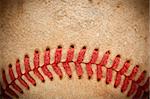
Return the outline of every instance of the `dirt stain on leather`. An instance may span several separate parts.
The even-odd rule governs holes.
[[[91,3],[94,1],[92,0],[87,0]]]
[[[122,2],[120,1],[119,1],[116,6],[116,8],[119,8],[123,6]]]

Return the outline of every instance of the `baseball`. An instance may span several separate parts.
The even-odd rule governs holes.
[[[149,99],[149,86],[150,55],[149,14],[149,0],[1,0],[0,3],[0,88],[0,98],[5,99],[17,99],[15,98],[24,99]]]

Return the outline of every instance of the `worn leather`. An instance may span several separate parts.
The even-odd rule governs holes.
[[[144,70],[149,71],[149,60],[148,36],[149,32],[148,27],[148,0],[1,0],[0,3],[0,57],[0,68],[8,69],[8,65],[10,62],[15,70],[15,62],[18,57],[23,65],[23,58],[26,53],[30,56],[31,66],[33,66],[33,54],[35,49],[39,49],[41,57],[40,64],[43,65],[43,53],[46,47],[50,47],[52,53],[51,56],[51,61],[55,60],[54,59],[54,52],[58,45],[61,45],[63,49],[63,53],[62,60],[65,60],[66,54],[68,49],[71,44],[75,45],[75,60],[77,56],[79,51],[83,46],[87,46],[87,51],[85,57],[84,62],[88,62],[91,56],[92,51],[96,48],[99,48],[100,53],[99,62],[103,55],[106,51],[110,50],[111,54],[108,66],[109,67],[112,61],[116,55],[121,54],[121,63],[119,66],[121,67],[126,60],[131,60],[131,66],[128,73],[130,73],[133,66],[138,65],[140,66],[140,71],[138,75]],[[54,80],[52,81],[45,77],[46,81],[47,82],[43,83],[31,73],[31,75],[37,79],[37,85],[38,86],[34,87],[29,83],[31,87],[28,92],[25,88],[23,95],[19,95],[21,99],[88,99],[127,99],[126,93],[121,94],[120,87],[116,89],[113,86],[113,82],[107,86],[105,83],[105,79],[99,82],[96,81],[96,74],[94,74],[94,77],[90,80],[87,79],[87,75],[85,72],[83,78],[79,80],[76,74],[75,69],[72,63],[72,68],[74,71],[73,78],[69,79],[66,75],[62,80],[59,80],[58,76],[52,71],[54,75]],[[23,66],[22,68],[23,72],[24,70]],[[2,81],[1,77],[0,79],[1,83]]]

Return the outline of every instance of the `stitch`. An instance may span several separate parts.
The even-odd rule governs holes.
[[[16,97],[17,99],[18,97],[18,95],[10,88],[9,87],[10,84],[11,86],[11,82],[9,85],[7,80],[6,78],[6,75],[4,70],[2,70],[2,78],[6,86],[6,89],[5,90],[11,95]],[[13,81],[12,80],[12,82],[13,82]],[[5,94],[6,94],[6,93],[5,92]]]
[[[1,94],[7,99],[11,99],[11,97],[9,95],[5,94],[4,90],[1,85]]]
[[[119,55],[117,55],[113,61],[112,67],[110,67],[114,70],[117,69],[118,65],[119,65],[121,56]]]
[[[103,66],[107,64],[110,53],[110,51],[107,51],[103,56],[103,57],[100,63],[98,63],[102,66]]]
[[[121,72],[117,72],[115,80],[114,88],[115,87],[116,89],[119,85],[121,81],[121,75],[119,73]]]
[[[29,62],[29,56],[27,55],[25,55],[24,60],[25,71],[28,72],[31,70]]]
[[[130,65],[130,61],[128,59],[124,64],[122,68],[119,70],[119,74],[122,75],[127,71]]]
[[[150,88],[149,87],[150,79],[149,81],[150,77],[148,77],[146,82],[145,83],[142,87],[143,90],[146,91]]]
[[[127,96],[130,96],[130,95],[135,93],[135,95],[133,96],[133,99],[137,99],[137,98],[140,98],[142,96],[142,93],[146,92],[146,91],[149,91],[149,77],[147,78],[147,81],[142,86],[141,85],[137,86],[138,83],[135,82],[135,81],[132,81],[132,85],[131,85],[131,88],[128,93]],[[143,74],[143,72],[141,74]],[[137,92],[135,93],[135,91]],[[136,90],[137,90],[137,91]]]
[[[129,76],[129,79],[132,80],[133,80],[139,70],[139,65],[136,65],[132,70],[132,71]]]
[[[70,48],[67,53],[66,61],[62,63],[66,73],[69,77],[70,79],[72,77],[72,73],[71,69],[69,65],[69,62],[71,62],[74,56],[74,46],[72,45],[71,44]]]
[[[97,81],[100,81],[102,77],[102,66],[106,65],[109,57],[110,51],[107,51],[103,56],[101,61],[100,62],[97,66]]]
[[[50,48],[47,47],[44,54],[44,65],[41,67],[44,74],[51,80],[53,80],[53,76],[51,72],[48,70],[47,65],[51,64],[50,63]]]
[[[45,82],[45,80],[41,73],[39,72],[38,68],[35,68],[33,71],[36,76],[43,82]]]
[[[44,65],[46,65],[50,64],[50,50],[47,46],[44,56]]]
[[[29,62],[29,56],[27,55],[25,55],[24,59],[25,73],[24,75],[27,79],[32,85],[36,86],[36,82],[33,78],[29,73],[31,70]]]
[[[106,84],[109,84],[112,80],[112,72],[113,72],[111,68],[107,68],[106,75]]]
[[[62,54],[62,48],[63,47],[59,46],[58,47],[56,50],[55,55],[55,59],[53,64],[52,65],[53,68],[56,73],[60,78],[61,80],[63,75],[61,70],[58,66],[58,63],[60,63]]]
[[[121,76],[127,71],[130,65],[130,61],[128,59],[124,64],[122,68],[118,71],[117,72],[115,83],[114,87],[117,88],[120,84],[121,80]],[[122,91],[123,91],[123,90],[122,89]]]
[[[120,55],[117,55],[113,61],[112,66],[109,68],[107,68],[106,75],[106,84],[107,84],[111,83],[112,79],[112,74],[113,70],[114,70],[118,67],[120,60]]]
[[[121,92],[125,92],[126,91],[129,84],[130,80],[134,80],[134,78],[138,71],[139,66],[137,64],[132,70],[132,71],[128,77],[127,75],[123,82],[123,84],[121,88]]]
[[[2,78],[6,86],[8,86],[8,82],[6,78],[5,70],[3,68],[2,70]]]
[[[98,57],[98,49],[94,49],[93,54],[92,52],[91,61],[90,59],[89,63],[86,64],[86,68],[88,76],[88,79],[92,79],[91,78],[93,74],[93,71],[91,65],[92,67],[92,63],[93,65],[96,61]]]
[[[22,75],[20,65],[19,61],[20,63],[19,59],[17,59],[16,64],[16,71],[18,76],[18,80],[25,88],[29,89],[29,85],[21,78]]]
[[[126,77],[123,82],[122,86],[121,87],[121,91],[122,93],[126,91],[129,84],[129,77]]]
[[[39,66],[39,53],[36,49],[35,51],[34,56],[34,60],[33,58],[34,62],[33,60],[34,64],[34,68],[38,68]]]
[[[23,86],[29,90],[29,85],[20,77],[19,76],[18,80]]]
[[[84,47],[79,51],[78,56],[76,61],[71,60],[74,58],[74,45],[71,45],[67,53],[66,59],[65,61],[61,61],[62,51],[62,47],[60,46],[58,46],[57,50],[56,48],[54,62],[52,63],[50,63],[50,48],[47,47],[45,51],[44,52],[44,64],[41,66],[39,66],[40,60],[39,58],[40,54],[38,50],[35,50],[34,55],[33,61],[34,67],[35,68],[31,69],[29,60],[29,56],[26,54],[24,57],[24,62],[25,72],[24,74],[21,72],[20,63],[19,59],[16,60],[16,67],[17,77],[15,78],[12,68],[12,66],[10,63],[9,68],[9,75],[11,79],[11,81],[12,82],[8,83],[4,69],[2,69],[2,78],[6,87],[7,88],[3,89],[4,96],[8,96],[6,92],[10,93],[9,94],[18,98],[19,97],[17,93],[13,90],[15,90],[23,94],[23,92],[19,85],[16,84],[15,81],[18,80],[22,86],[23,86],[28,89],[29,89],[29,85],[27,84],[25,80],[22,79],[23,74],[32,85],[36,86],[36,82],[34,78],[30,75],[30,72],[33,71],[36,76],[43,82],[45,81],[44,77],[43,76],[39,71],[38,69],[41,68],[44,75],[48,77],[51,80],[53,80],[53,74],[48,70],[48,66],[52,66],[56,74],[61,78],[63,77],[62,71],[61,70],[58,65],[60,63],[62,63],[63,69],[64,67],[66,73],[69,77],[70,79],[72,76],[72,71],[70,67],[69,63],[74,63],[75,65],[76,72],[80,80],[81,76],[82,78],[83,72],[81,64],[85,64],[88,77],[90,80],[93,74],[92,65],[94,64],[98,67],[96,69],[97,81],[101,80],[102,76],[102,67],[105,67],[106,69],[106,76],[105,81],[106,79],[106,84],[110,84],[112,80],[113,77],[112,76],[113,71],[116,72],[114,87],[116,88],[121,84],[121,88],[121,92],[124,93],[126,90],[128,98],[129,96],[133,96],[133,98],[141,97],[143,94],[149,91],[148,86],[149,88],[149,77],[148,77],[146,82],[142,85],[141,85],[146,77],[146,71],[143,71],[140,75],[136,81],[135,78],[135,77],[139,70],[139,66],[138,65],[134,66],[134,67],[129,75],[127,75],[125,74],[129,68],[130,64],[130,62],[131,61],[127,60],[119,71],[117,71],[117,68],[119,64],[121,59],[120,55],[117,55],[114,59],[111,67],[110,68],[106,67],[109,58],[110,52],[111,51],[107,51],[103,56],[101,60],[98,65],[95,63],[97,60],[99,53],[98,49],[94,49],[89,62],[85,63],[83,61],[87,49],[86,46],[82,46]],[[122,84],[121,83],[122,76],[126,77],[125,78]],[[131,85],[129,90],[127,91],[127,89],[131,81]],[[13,89],[9,87],[11,86],[14,88]]]
[[[76,61],[74,62],[75,64],[77,74],[79,78],[80,79],[83,73],[83,71],[81,65],[82,62],[86,51],[86,47],[84,46],[80,51],[78,55],[78,57]]]
[[[24,74],[27,79],[32,85],[36,86],[36,82],[35,81],[31,76],[29,73],[26,73]]]
[[[10,63],[9,65],[9,74],[12,81],[15,81],[15,77],[12,69],[12,65]],[[14,82],[12,82],[12,87],[16,90],[21,93],[23,93],[23,90]]]
[[[14,92],[11,88],[7,87],[5,90],[11,95],[17,97],[15,98],[19,98],[19,97],[16,92]]]
[[[91,67],[92,64],[91,63],[87,63],[86,66],[87,74],[89,79],[91,79],[92,75],[93,75],[93,71]]]
[[[86,49],[85,45],[80,51],[78,55],[77,61],[75,62],[80,63],[83,61],[86,50]]]
[[[137,90],[136,94],[133,96],[133,99],[137,99],[142,97],[140,97],[143,93],[143,91],[141,87],[140,86]]]
[[[69,65],[69,63],[65,62],[66,63],[62,63],[67,75],[69,76],[70,79],[72,77],[72,73],[71,69]]]
[[[146,93],[146,91],[149,87],[149,78],[147,78],[147,80],[144,84],[144,85],[138,87],[136,94],[133,96],[133,99],[137,99],[141,97],[142,95],[142,93],[143,95],[145,91]]]
[[[11,85],[12,85],[14,89],[22,94],[23,94],[23,92],[21,88],[14,82],[12,82]]]
[[[74,56],[74,46],[72,46],[74,45],[70,46],[70,50],[69,48],[66,59],[66,62],[71,62]]]
[[[94,64],[96,61],[98,57],[98,49],[94,49],[93,53],[91,57],[91,59],[89,63]]]
[[[53,76],[51,72],[50,72],[46,66],[47,65],[43,65],[42,68],[43,73],[51,80],[53,80]]]
[[[127,95],[129,97],[133,94],[135,94],[133,93],[137,90],[137,86],[135,81],[133,81],[131,85],[131,87],[128,92]]]
[[[21,77],[22,75],[20,66],[20,62],[19,59],[17,59],[16,64],[16,71],[18,75],[18,77]]]
[[[146,71],[143,71],[137,80],[136,83],[140,84],[145,78],[146,75]]]
[[[39,52],[36,50],[35,50],[33,62],[34,62],[34,69],[33,70],[35,75],[43,82],[45,82],[45,80],[41,73],[40,73],[38,69],[39,65]]]

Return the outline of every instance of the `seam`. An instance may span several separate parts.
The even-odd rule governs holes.
[[[110,68],[106,67],[109,58],[110,52],[111,51],[107,51],[103,56],[101,60],[98,64],[96,62],[99,55],[99,51],[97,48],[93,50],[90,61],[86,63],[84,62],[83,61],[87,48],[85,46],[79,51],[78,56],[76,61],[73,61],[74,55],[74,49],[75,51],[74,45],[71,45],[67,52],[66,60],[62,62],[61,60],[62,52],[62,47],[58,45],[58,49],[57,47],[55,53],[54,62],[50,64],[50,49],[48,48],[47,47],[44,53],[44,64],[41,66],[39,66],[40,61],[39,56],[40,55],[38,50],[35,50],[34,55],[33,63],[35,68],[31,69],[30,65],[29,56],[27,55],[24,56],[24,61],[25,73],[22,73],[19,59],[16,60],[16,66],[15,64],[17,75],[17,77],[14,76],[14,74],[11,63],[10,65],[9,63],[9,68],[8,70],[11,81],[9,84],[6,77],[5,69],[2,69],[2,79],[6,87],[5,89],[1,87],[3,96],[11,98],[10,97],[9,95],[13,96],[19,99],[19,94],[18,96],[17,92],[23,94],[23,90],[20,88],[21,87],[14,82],[18,80],[22,86],[29,90],[30,88],[26,81],[22,79],[22,76],[25,76],[30,83],[34,86],[36,86],[36,80],[28,73],[32,71],[42,82],[45,82],[44,76],[40,73],[38,69],[41,68],[42,72],[46,76],[51,80],[53,80],[53,75],[47,67],[51,65],[53,69],[58,76],[62,79],[64,75],[63,75],[62,71],[58,65],[60,63],[62,63],[62,65],[65,71],[69,78],[73,77],[72,76],[72,72],[71,68],[69,64],[74,62],[75,66],[76,72],[80,80],[82,77],[83,73],[83,69],[81,65],[81,64],[85,64],[88,77],[90,80],[93,74],[92,65],[95,64],[96,66],[96,71],[97,81],[99,81],[103,78],[102,73],[103,73],[102,68],[103,67],[107,68],[106,69],[106,76],[105,78],[106,84],[110,84],[113,78],[113,72],[117,72],[114,78],[115,80],[114,84],[114,88],[117,88],[120,84],[121,86],[121,90],[120,88],[121,93],[125,93],[127,91],[127,97],[131,97],[134,99],[136,99],[143,96],[145,92],[146,93],[149,92],[149,79],[150,77],[146,77],[146,71],[144,70],[140,75],[136,81],[135,78],[136,75],[139,71],[139,67],[138,65],[134,66],[134,67],[129,75],[124,74],[128,71],[128,70],[130,66],[130,62],[129,60],[125,61],[123,65],[120,70],[116,70],[121,60],[121,56],[117,55],[114,59]],[[123,76],[124,76],[125,78],[123,82],[122,84],[121,82]],[[9,87],[12,85],[13,89]],[[128,85],[131,83],[131,86]],[[128,87],[130,87],[128,91]]]

